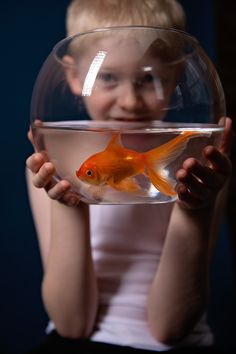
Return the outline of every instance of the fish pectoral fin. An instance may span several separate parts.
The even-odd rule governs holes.
[[[151,182],[157,190],[158,190],[163,194],[167,195],[168,196],[175,196],[176,194],[176,192],[174,188],[174,182],[169,178],[163,175],[159,174],[153,170],[151,169],[148,170],[148,175]]]
[[[132,193],[135,192],[140,191],[141,188],[140,187],[137,182],[135,182],[134,178],[126,178],[118,182],[114,182],[112,179],[107,181],[107,184],[113,188],[119,191],[128,192]]]

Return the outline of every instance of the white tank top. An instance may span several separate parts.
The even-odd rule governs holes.
[[[148,205],[94,205],[90,206],[91,239],[93,259],[97,275],[100,298],[100,304],[96,323],[91,339],[96,341],[128,346],[149,350],[163,351],[172,348],[157,341],[150,333],[147,320],[147,308],[146,303],[150,285],[158,266],[173,204],[150,204]],[[184,340],[183,344],[190,344],[195,346],[212,345],[213,337],[205,320],[205,315],[196,325],[191,334]],[[51,321],[46,332],[50,332],[55,326]]]
[[[171,348],[159,342],[150,334],[147,319],[147,308],[146,304],[150,286],[158,266],[173,204],[154,204],[152,205],[124,205],[102,206],[96,205],[90,207],[91,233],[91,240],[95,269],[97,274],[100,297],[100,307],[95,330],[92,336],[92,340],[152,350],[166,350]],[[212,335],[203,317],[188,337],[184,342],[195,345],[210,345],[213,341]]]

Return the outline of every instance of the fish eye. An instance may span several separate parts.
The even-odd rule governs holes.
[[[91,170],[87,170],[86,173],[86,174],[88,177],[92,177],[93,176],[93,172]]]

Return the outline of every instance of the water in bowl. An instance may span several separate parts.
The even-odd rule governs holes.
[[[199,135],[191,137],[187,142],[185,149],[180,153],[176,159],[166,166],[162,172],[176,184],[175,174],[187,157],[194,157],[199,159],[204,162],[204,159],[201,153],[203,147],[209,144],[218,145],[223,132],[223,127],[214,124],[208,125],[197,126],[193,124],[183,127],[176,125],[165,127],[159,127],[128,129],[116,127],[112,129],[100,127],[82,126],[81,121],[71,123],[65,122],[43,123],[39,125],[34,124],[32,128],[36,147],[38,151],[42,150],[46,151],[51,161],[55,164],[57,173],[56,178],[69,180],[73,190],[81,196],[81,200],[87,203],[94,204],[132,204],[159,203],[174,202],[177,198],[176,194],[170,196],[160,192],[151,182],[149,178],[145,173],[139,174],[133,177],[135,182],[139,187],[137,191],[121,191],[114,188],[107,184],[103,185],[95,185],[82,181],[77,177],[76,172],[84,162],[91,156],[104,150],[114,135],[119,133],[119,138],[122,145],[125,149],[133,150],[141,154],[163,144],[179,135],[184,131],[189,130],[199,132]]]

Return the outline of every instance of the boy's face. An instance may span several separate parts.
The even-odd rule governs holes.
[[[93,120],[141,121],[152,120],[161,120],[165,115],[174,89],[175,89],[177,77],[177,70],[175,65],[166,65],[147,50],[143,50],[140,45],[135,39],[115,42],[108,38],[95,47],[91,46],[81,58],[78,64],[78,79],[77,83],[78,87],[77,94],[82,95],[88,113]]]

